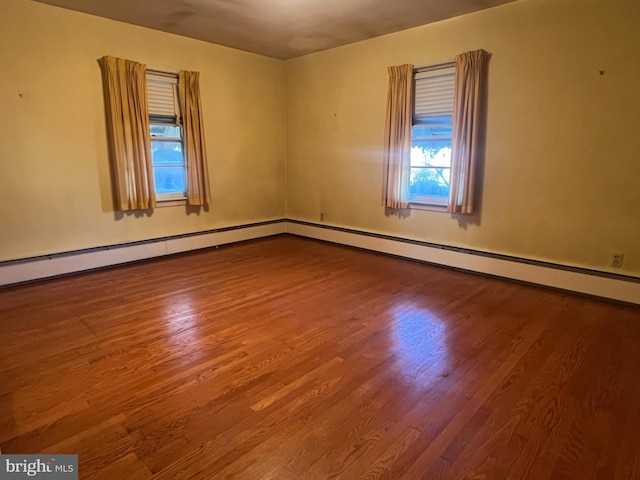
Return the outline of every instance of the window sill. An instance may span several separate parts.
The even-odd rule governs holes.
[[[156,206],[159,208],[164,207],[185,206],[187,205],[187,199],[185,198],[183,199],[175,199],[161,200],[157,199],[156,202]]]
[[[432,211],[446,213],[448,209],[448,205],[434,204],[428,204],[424,203],[410,202],[409,205],[409,209],[419,210]]]

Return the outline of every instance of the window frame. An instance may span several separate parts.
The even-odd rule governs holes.
[[[147,98],[151,105],[152,95],[149,91],[149,82],[171,84],[173,103],[173,109],[167,109],[167,105],[161,108],[163,113],[152,112],[150,104],[149,118],[150,136],[151,142],[158,141],[171,141],[181,143],[182,163],[181,167],[184,169],[184,177],[185,190],[182,192],[159,193],[156,188],[155,176],[156,168],[161,168],[163,167],[153,165],[153,153],[152,156],[152,170],[154,178],[154,192],[158,206],[163,206],[186,205],[187,201],[187,191],[188,187],[187,180],[187,163],[184,154],[184,136],[182,120],[178,94],[178,86],[179,78],[178,74],[164,71],[147,69],[147,85],[148,87]],[[170,126],[179,128],[180,137],[166,137],[154,136],[151,130],[151,126]]]
[[[451,145],[453,134],[453,101],[455,82],[455,61],[451,60],[435,64],[417,67],[414,67],[412,80],[413,86],[412,94],[413,98],[412,110],[411,141],[411,149],[413,149],[414,139],[420,138],[429,139],[442,139],[449,140]],[[428,124],[424,122],[420,122],[416,113],[417,87],[416,89],[417,82],[423,79],[415,78],[421,74],[427,74],[425,79],[438,76],[446,76],[452,80],[450,93],[451,99],[450,111],[447,107],[446,112],[440,112],[440,116],[447,116],[451,119],[450,122],[441,124]],[[441,211],[446,211],[450,200],[449,195],[442,197],[441,196],[412,194],[409,185],[409,204],[410,208]],[[422,127],[450,127],[451,134],[444,136],[440,135],[436,136],[422,137],[414,136],[413,131],[415,127]],[[409,165],[409,182],[411,182],[411,174],[414,169],[445,169],[452,170],[452,160],[451,158],[448,166],[417,166]],[[449,193],[451,187],[449,184]]]

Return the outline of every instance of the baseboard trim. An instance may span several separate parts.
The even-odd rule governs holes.
[[[640,305],[640,278],[613,274],[585,269],[487,253],[417,241],[343,228],[290,219],[287,222],[287,233],[329,242],[365,249],[447,267],[568,291],[609,299],[631,304]]]
[[[228,227],[199,232],[126,243],[58,253],[47,255],[0,262],[0,286],[12,285],[102,268],[195,250],[286,233],[286,220],[275,220]]]
[[[268,221],[227,227],[205,231],[128,243],[91,248],[0,262],[0,286],[7,286],[123,264],[180,253],[286,233],[328,242],[369,250],[442,266],[563,290],[604,298],[640,306],[640,278],[490,253],[442,245],[335,226],[314,223],[293,219],[277,219]]]

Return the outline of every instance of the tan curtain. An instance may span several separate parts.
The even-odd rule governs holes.
[[[450,193],[448,211],[452,213],[473,214],[475,189],[475,179],[477,166],[481,152],[481,137],[485,114],[483,110],[489,54],[484,49],[461,54],[456,57],[456,77],[453,121]]]
[[[209,205],[211,201],[207,159],[199,84],[199,72],[179,71],[179,93],[183,127],[183,148],[187,169],[187,204],[199,206]]]
[[[122,211],[154,208],[156,204],[155,199],[151,150],[145,65],[127,60],[106,56],[98,60],[102,70],[109,143],[110,158],[115,182],[115,208]]]
[[[407,64],[399,66],[388,67],[389,78],[386,119],[383,167],[383,206],[393,209],[407,208],[409,201],[409,186],[413,92],[413,65]]]

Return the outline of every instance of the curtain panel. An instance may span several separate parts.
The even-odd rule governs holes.
[[[199,72],[180,71],[178,86],[183,129],[183,149],[187,170],[187,204],[197,206],[202,206],[211,204],[211,198],[207,159],[199,84]]]
[[[413,103],[413,65],[407,64],[399,66],[388,67],[389,81],[388,88],[383,157],[383,182],[382,205],[393,210],[407,208],[409,203],[409,187],[412,115]]]
[[[490,54],[483,50],[476,50],[456,56],[456,75],[454,109],[452,124],[452,143],[450,193],[448,209],[449,213],[471,214],[474,210],[474,202],[476,179],[476,171],[483,149],[482,138],[485,119],[486,115],[484,109],[488,65]]]
[[[106,56],[99,59],[102,73],[108,135],[109,152],[114,180],[115,208],[121,211],[148,209],[156,207],[152,165],[145,65],[127,60]]]

